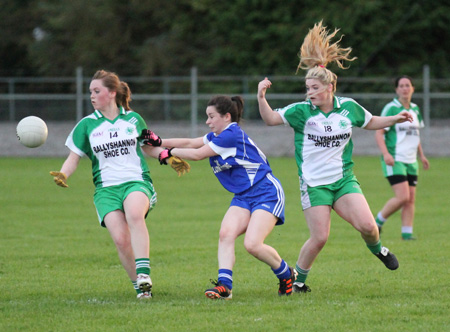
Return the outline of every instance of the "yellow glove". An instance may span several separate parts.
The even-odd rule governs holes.
[[[51,171],[50,170],[50,175],[54,176],[54,181],[57,185],[65,188],[68,187],[67,182],[67,177],[63,172]]]
[[[190,171],[190,166],[187,162],[180,158],[175,156],[172,156],[167,159],[167,163],[178,173],[178,176],[181,176]]]

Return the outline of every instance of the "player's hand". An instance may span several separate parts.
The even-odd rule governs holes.
[[[188,163],[182,159],[176,156],[172,156],[167,159],[167,163],[177,172],[178,176],[181,176],[190,171],[190,167],[189,163]]]
[[[172,156],[171,152],[172,148],[170,149],[165,149],[159,154],[158,159],[161,165],[167,165],[167,160]]]
[[[424,170],[428,170],[430,166],[428,159],[426,157],[422,157],[421,160]]]
[[[66,188],[68,187],[67,182],[67,177],[63,172],[51,171],[50,170],[50,175],[53,176],[54,176],[54,182],[59,186]]]
[[[189,163],[188,163],[182,159],[176,156],[172,156],[171,151],[173,148],[169,149],[166,149],[161,152],[158,157],[158,159],[161,165],[165,164],[165,165],[169,164],[177,173],[179,177],[190,171],[190,167]]]
[[[140,137],[143,141],[144,144],[152,146],[161,146],[162,142],[161,138],[152,131],[147,129],[143,129]]]
[[[396,115],[397,118],[396,123],[402,123],[407,121],[412,122],[414,121],[413,117],[410,113],[406,111],[403,111]]]
[[[265,98],[265,96],[267,89],[271,87],[272,84],[270,80],[266,77],[265,79],[260,82],[259,81],[258,88],[258,97],[261,98]]]
[[[392,155],[388,153],[386,153],[383,157],[385,164],[389,166],[394,166],[395,162],[395,161]]]

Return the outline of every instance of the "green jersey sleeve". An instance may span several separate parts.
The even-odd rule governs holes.
[[[366,127],[372,118],[372,114],[369,112],[362,106],[354,100],[350,98],[344,97],[336,97],[340,106],[339,113],[349,118],[351,122],[353,127],[358,127],[362,128]]]
[[[90,154],[91,150],[89,139],[88,131],[89,125],[89,118],[84,118],[76,125],[72,131],[67,139],[66,144],[71,150],[77,154],[82,157]]]
[[[130,112],[130,115],[137,119],[136,128],[138,141],[141,146],[145,144],[142,143],[142,139],[140,139],[140,135],[141,135],[143,129],[147,129],[148,128],[146,123],[145,121],[140,114],[133,111],[134,112]]]

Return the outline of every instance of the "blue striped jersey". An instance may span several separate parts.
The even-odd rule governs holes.
[[[204,136],[204,143],[209,145],[218,155],[209,158],[210,164],[214,173],[224,188],[233,193],[241,193],[253,186],[266,176],[267,173],[271,173],[272,171],[265,155],[256,145],[251,139],[240,127],[237,123],[233,122],[218,135],[211,132]]]

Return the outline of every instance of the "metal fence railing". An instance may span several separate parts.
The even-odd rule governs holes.
[[[196,68],[191,68],[190,75],[167,77],[120,77],[129,84],[132,91],[132,107],[146,118],[156,121],[190,121],[192,133],[196,132],[197,123],[204,118],[203,113],[207,100],[215,94],[242,95],[245,101],[244,119],[260,119],[256,100],[257,84],[264,76],[199,76]],[[84,116],[92,112],[88,90],[91,78],[83,76],[83,69],[77,68],[75,77],[45,78],[18,77],[0,78],[0,121],[17,121],[28,115],[36,115],[47,121],[78,121]],[[426,124],[432,120],[450,119],[450,79],[431,79],[429,66],[424,66],[422,77],[414,78],[416,89],[413,100],[421,108]],[[393,78],[366,78],[338,77],[338,93],[353,98],[374,114],[379,114],[383,106],[394,97]],[[293,75],[289,76],[270,76],[273,85],[267,95],[272,107],[281,107],[293,102],[304,99],[304,86],[303,77]]]

